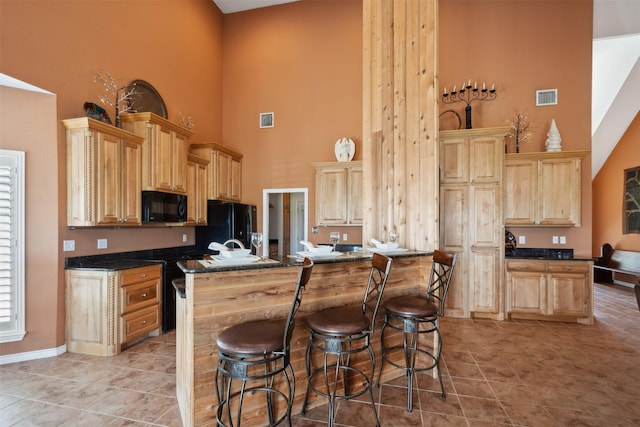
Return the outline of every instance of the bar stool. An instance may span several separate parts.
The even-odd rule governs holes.
[[[442,347],[438,318],[444,315],[446,298],[450,282],[456,262],[457,255],[435,250],[433,256],[433,262],[426,297],[418,296],[401,296],[392,298],[384,302],[384,323],[382,327],[380,340],[382,349],[382,359],[377,381],[378,386],[380,382],[380,378],[385,361],[405,371],[408,381],[408,390],[407,411],[412,412],[412,390],[413,378],[417,372],[436,369],[442,393],[442,399],[446,397],[439,365]],[[403,345],[384,346],[384,333],[387,328],[403,332]],[[419,337],[424,334],[435,334],[433,348],[419,348]],[[419,354],[425,355],[427,361],[425,366],[416,366],[416,359]],[[389,356],[401,351],[404,363],[394,361]]]
[[[243,323],[228,328],[218,335],[217,341],[218,351],[218,362],[215,380],[218,405],[216,415],[217,426],[241,426],[241,420],[243,399],[248,393],[252,395],[261,392],[265,394],[269,426],[276,426],[286,419],[291,427],[290,415],[295,391],[295,376],[290,363],[290,343],[294,327],[294,318],[301,303],[304,289],[308,282],[312,271],[313,263],[310,259],[305,258],[299,272],[292,302],[287,319],[275,320],[260,320]],[[274,407],[275,401],[283,401],[286,405],[285,414],[276,414]],[[279,389],[275,379],[278,374],[282,374],[283,381]],[[239,380],[240,384],[232,387],[234,380]],[[236,413],[235,423],[232,415],[232,407]]]
[[[334,422],[336,400],[348,400],[368,392],[373,409],[377,426],[380,425],[371,387],[375,368],[375,356],[369,340],[374,331],[376,316],[391,267],[391,258],[377,253],[373,255],[372,264],[362,304],[356,307],[342,307],[325,309],[310,315],[307,320],[310,330],[310,335],[305,358],[308,381],[302,411],[303,415],[306,410],[310,391],[327,398],[329,402],[328,415],[328,423],[331,427]],[[367,375],[363,369],[350,365],[351,356],[366,350],[370,360],[371,374]],[[312,367],[313,351],[322,354],[323,366]],[[363,389],[353,391],[349,390],[349,382],[354,378],[359,385],[362,381]],[[342,379],[342,391],[339,391],[340,376]]]

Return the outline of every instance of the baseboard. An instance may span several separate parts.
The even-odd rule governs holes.
[[[619,280],[614,279],[613,282],[614,284],[634,289],[634,284],[632,283],[627,282]]]
[[[55,348],[46,349],[27,352],[5,355],[0,355],[0,365],[19,362],[51,357],[57,356],[66,352],[66,343],[65,345]]]

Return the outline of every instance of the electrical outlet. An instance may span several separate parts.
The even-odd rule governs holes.
[[[552,242],[553,244],[557,244],[559,243],[559,239],[558,236],[552,236]]]
[[[520,244],[526,244],[526,237],[523,235],[522,235],[517,238],[519,239],[518,242]]]
[[[183,234],[182,237],[182,242],[186,242],[188,241],[188,237],[187,234]]]
[[[106,249],[107,247],[107,239],[98,239],[97,242],[97,249]]]
[[[75,251],[75,240],[64,240],[63,243],[63,251]]]
[[[347,233],[343,233],[342,238],[343,236],[343,241],[347,241],[348,237]]]
[[[318,227],[316,226],[312,226],[311,231],[312,234],[318,234],[319,230],[318,232]]]
[[[560,236],[559,240],[560,244],[566,244],[566,236]]]

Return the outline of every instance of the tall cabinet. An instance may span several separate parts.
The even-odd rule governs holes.
[[[504,319],[503,301],[504,271],[503,177],[505,136],[509,132],[509,127],[470,129],[439,132],[440,183],[440,249],[458,254],[457,264],[447,298],[447,315],[455,317],[487,317],[499,320]]]

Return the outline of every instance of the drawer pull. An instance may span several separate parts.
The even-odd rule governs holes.
[[[145,273],[141,274],[142,279],[143,278],[146,278],[148,276],[146,275],[148,274]]]
[[[147,297],[147,293],[145,293],[147,292],[143,293],[142,292],[141,297],[146,298]]]
[[[142,320],[141,323],[142,325],[146,325],[147,321],[146,320]]]

